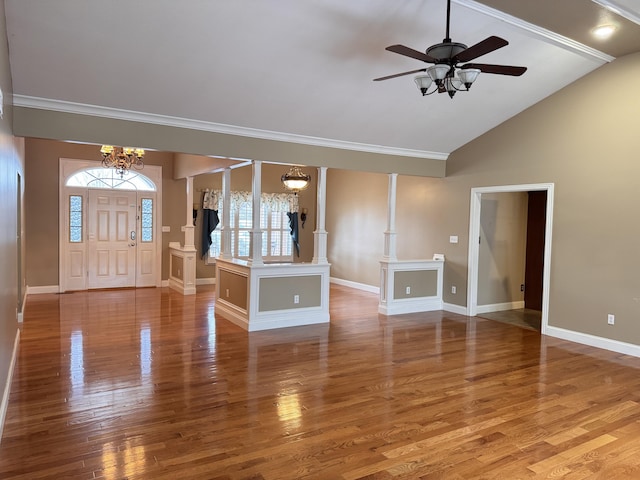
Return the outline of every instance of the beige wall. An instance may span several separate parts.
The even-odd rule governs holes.
[[[638,148],[638,113],[640,109],[640,94],[637,90],[619,87],[640,73],[640,54],[633,54],[606,65],[457,151],[450,158],[448,168],[451,195],[468,195],[470,186],[547,182],[556,183],[553,232],[549,323],[554,326],[640,345],[640,328],[637,322],[640,312],[640,284],[637,239],[640,232],[637,209],[640,202]],[[616,326],[606,325],[607,312],[616,314]]]
[[[328,255],[331,266],[331,276],[366,285],[379,286],[380,276],[380,264],[384,248],[384,233],[387,224],[388,192],[389,175],[384,174],[355,172],[331,169],[327,176],[327,211]],[[452,225],[453,221],[438,204],[438,198],[446,189],[446,183],[441,179],[399,175],[397,181],[396,208],[397,255],[400,260],[419,259],[432,259],[434,253],[444,253],[453,251],[448,243],[449,235],[460,235],[460,231]],[[460,283],[460,278],[467,273],[456,262],[447,258],[447,271],[450,282]],[[452,198],[452,206],[464,206],[468,209],[468,198]],[[434,229],[429,219],[437,219],[440,224],[438,229]]]
[[[12,359],[14,343],[18,327],[17,320],[17,311],[20,301],[18,293],[24,285],[24,279],[19,277],[23,260],[24,250],[19,248],[17,238],[22,236],[18,230],[21,223],[18,217],[18,175],[23,186],[25,181],[22,141],[12,136],[12,126],[13,110],[11,105],[12,85],[10,72],[4,11],[4,2],[0,2],[0,86],[4,94],[4,114],[0,122],[0,226],[0,297],[0,388],[4,391],[6,384],[10,381],[9,372]]]
[[[327,171],[326,229],[328,233],[328,259],[331,264],[331,276],[367,285],[378,285],[380,273],[379,261],[382,257],[384,245],[383,234],[386,224],[388,176],[383,174],[331,169]]]
[[[481,200],[480,229],[480,239],[478,265],[478,288],[477,305],[490,305],[523,301],[524,297],[520,287],[524,282],[524,275],[526,252],[526,239],[528,194],[524,192],[506,192],[500,193],[483,194]]]
[[[21,107],[15,107],[14,134],[27,137],[62,139],[92,143],[106,143],[114,145],[140,145],[144,148],[198,155],[210,155],[282,163],[383,172],[394,171],[419,175],[444,176],[446,162],[442,160],[400,156],[302,144],[203,131],[101,117]]]
[[[93,160],[97,161],[101,159],[98,146],[94,145],[63,143],[55,141],[28,138],[25,143],[26,167],[25,196],[25,223],[27,256],[26,261],[26,281],[29,286],[53,286],[59,284],[58,256],[59,252],[58,201],[58,188],[59,158]],[[171,232],[162,234],[162,279],[168,279],[169,273],[169,241],[183,242],[184,236],[180,227],[185,224],[186,209],[185,180],[173,180],[172,162],[173,154],[158,152],[148,152],[144,159],[147,164],[163,166],[163,195],[162,224],[171,227]]]
[[[411,270],[409,271],[396,271],[394,275],[394,283],[393,300],[408,298],[418,298],[432,296],[437,296],[438,280],[438,270]],[[409,293],[406,292],[409,287]]]
[[[244,310],[247,310],[248,306],[248,277],[232,272],[225,270],[221,270],[220,273],[219,283],[220,298],[222,298],[226,301],[235,305]]]
[[[318,307],[321,305],[322,279],[321,275],[306,275],[302,276],[295,276],[260,278],[258,306],[258,312],[314,307]],[[298,295],[298,303],[294,303],[294,296]]]

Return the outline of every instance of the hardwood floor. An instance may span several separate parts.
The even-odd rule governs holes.
[[[541,331],[541,322],[542,312],[537,310],[523,308],[517,309],[484,313],[477,315],[480,317],[487,319],[519,326],[522,328],[532,329],[539,332]]]
[[[387,317],[377,315],[377,296],[340,287],[331,288],[331,324],[249,333],[214,315],[213,290],[204,287],[194,296],[184,297],[165,288],[29,296],[0,453],[0,479],[266,479],[604,479],[640,479],[640,359],[540,336],[537,332],[488,320],[438,312]]]

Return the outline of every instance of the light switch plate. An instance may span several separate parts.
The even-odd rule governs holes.
[[[449,238],[450,243],[454,244],[458,243],[458,236],[450,236],[450,240]]]

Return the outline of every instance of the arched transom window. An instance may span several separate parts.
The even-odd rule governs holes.
[[[79,171],[69,177],[66,182],[66,186],[73,187],[84,187],[104,189],[138,190],[139,191],[156,191],[156,186],[153,181],[144,175],[135,171],[129,171],[122,177],[112,168],[97,167],[99,168],[91,168]]]

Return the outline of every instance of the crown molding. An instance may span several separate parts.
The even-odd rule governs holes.
[[[472,0],[452,0],[457,4],[479,12],[483,14],[505,22],[513,26],[533,34],[537,37],[581,55],[589,59],[608,63],[613,61],[615,58],[600,51],[561,35],[508,14]]]
[[[134,111],[31,96],[13,94],[13,106],[108,118],[196,130],[255,138],[339,149],[381,154],[437,160],[447,160],[449,154],[442,152],[434,152],[344,141],[258,129],[176,117]]]
[[[633,12],[620,5],[616,1],[604,0],[591,0],[595,3],[598,4],[614,13],[627,19],[628,20],[640,25],[640,15]]]

